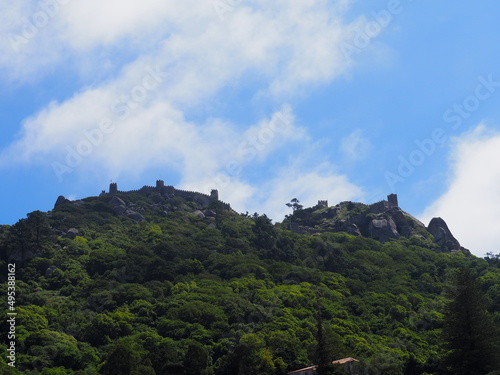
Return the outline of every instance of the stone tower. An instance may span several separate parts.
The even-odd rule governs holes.
[[[212,188],[210,198],[213,200],[219,200],[218,191],[219,190],[213,189]]]
[[[318,203],[317,207],[321,207],[326,208],[328,207],[328,201],[326,200],[319,200]]]
[[[161,191],[164,187],[164,181],[162,180],[157,180],[156,183],[156,189]]]
[[[109,194],[116,194],[118,192],[117,183],[111,183],[109,189]]]
[[[399,207],[398,203],[398,199],[397,194],[391,194],[387,196],[389,208],[398,207]]]

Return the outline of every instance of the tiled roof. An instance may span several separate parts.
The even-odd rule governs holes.
[[[344,364],[350,362],[359,362],[358,360],[352,357],[348,357],[346,358],[340,359],[332,362],[332,364]]]
[[[349,357],[345,358],[337,360],[330,362],[333,364],[343,364],[351,362],[359,362],[358,360],[352,357]],[[292,372],[288,372],[288,375],[297,373],[309,370],[316,370],[317,366],[318,365],[315,365],[293,371]]]
[[[304,368],[287,373],[289,374],[293,374],[298,373],[303,371],[312,370],[310,369],[315,370],[317,367],[317,365],[313,365],[315,366],[312,366]]]

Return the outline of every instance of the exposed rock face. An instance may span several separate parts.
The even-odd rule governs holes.
[[[114,207],[114,211],[119,215],[126,214],[127,208],[126,206],[118,205]]]
[[[121,199],[119,197],[113,196],[109,203],[113,206],[116,207],[121,206],[126,207],[126,203]]]
[[[335,226],[329,230],[336,231],[342,231],[352,235],[359,235],[371,238],[383,242],[387,242],[390,238],[409,237],[414,235],[418,235],[418,228],[425,229],[425,225],[415,218],[402,210],[398,207],[389,208],[386,202],[380,202],[369,206],[360,214],[349,217],[347,220],[339,220],[335,222]],[[325,218],[334,218],[341,209],[337,209],[337,213],[335,210],[330,210],[325,213]]]
[[[78,229],[74,228],[70,228],[63,237],[64,238],[72,239],[72,240],[76,238],[80,233]]]
[[[69,202],[72,202],[70,201],[63,196],[62,195],[58,197],[54,206],[54,208],[61,205]]]
[[[359,228],[356,224],[352,224],[347,227],[346,232],[351,235],[357,236],[361,236],[362,235]]]
[[[333,207],[316,206],[299,212],[292,225],[292,231],[311,234],[329,232],[345,232],[351,235],[367,237],[382,242],[403,237],[409,238],[414,236],[423,239],[430,238],[430,234],[434,234],[435,240],[444,251],[460,251],[466,253],[466,249],[461,248],[459,243],[452,235],[442,219],[433,222],[429,230],[423,223],[397,206],[397,197],[391,194],[391,202],[382,201],[368,205],[354,202],[342,202]]]
[[[396,225],[397,231],[401,236],[408,237],[414,234],[415,229],[419,227],[425,230],[425,225],[415,218],[406,213],[404,213],[401,209],[397,208],[392,208],[389,212]]]
[[[398,233],[396,225],[392,217],[388,217],[387,219],[382,217],[377,218],[372,220],[369,225],[369,231],[370,237],[381,242],[385,242],[392,238],[396,239],[400,237],[400,234]]]
[[[143,215],[135,211],[136,206],[132,204],[128,207],[126,203],[120,198],[116,196],[113,196],[109,203],[113,208],[115,212],[119,215],[123,215],[129,218],[138,222],[146,220]]]
[[[438,244],[442,249],[446,251],[461,250],[460,243],[455,238],[452,234],[448,227],[446,223],[442,218],[438,217],[431,220],[427,229],[434,237],[434,242]]]
[[[139,213],[132,210],[127,210],[125,213],[126,216],[131,219],[139,222],[141,221],[145,221],[145,219],[143,215],[139,214]]]
[[[204,213],[205,217],[216,217],[216,212],[215,212],[211,210],[206,210],[202,213]]]
[[[194,210],[194,215],[195,215],[200,218],[203,219],[205,218],[205,214],[201,211],[200,210],[196,210],[195,212]]]

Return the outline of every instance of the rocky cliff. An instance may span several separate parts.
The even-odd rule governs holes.
[[[368,205],[354,202],[342,202],[332,207],[325,207],[324,203],[314,207],[296,211],[291,218],[293,231],[301,233],[344,232],[353,235],[371,238],[381,242],[385,242],[402,237],[408,238],[413,236],[425,239],[431,239],[443,252],[460,251],[468,254],[469,251],[463,248],[458,241],[452,234],[444,220],[440,218],[433,218],[428,226],[400,208],[392,195],[389,200]]]

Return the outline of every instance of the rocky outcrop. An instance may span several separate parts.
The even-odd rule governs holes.
[[[205,214],[201,211],[200,210],[196,210],[195,212],[194,210],[194,215],[195,215],[200,218],[203,219],[205,218]]]
[[[58,197],[54,206],[54,208],[55,208],[66,203],[70,203],[71,201],[67,199],[63,196],[62,195]]]
[[[126,207],[126,203],[120,198],[116,196],[113,196],[109,203],[110,204],[114,207],[119,207],[121,206]]]
[[[434,236],[434,242],[440,246],[444,251],[461,251],[461,245],[452,234],[447,225],[445,221],[442,218],[438,217],[432,219],[429,224],[427,228],[428,232]]]
[[[408,237],[415,234],[417,228],[425,229],[425,225],[415,218],[407,213],[403,211],[399,208],[391,208],[388,212],[395,224],[398,232],[401,236]]]
[[[458,241],[454,238],[445,222],[440,218],[433,219],[428,228],[420,221],[400,208],[397,204],[397,196],[390,194],[391,203],[385,200],[368,205],[354,202],[341,202],[333,207],[325,207],[320,205],[306,209],[294,214],[295,217],[291,231],[310,234],[329,232],[345,232],[351,235],[368,237],[381,242],[385,242],[402,237],[409,238],[413,236],[423,239],[428,239],[434,236],[434,241],[445,252],[459,251],[468,254],[468,250],[461,247]]]
[[[360,236],[362,235],[359,228],[356,224],[350,224],[352,225],[348,225],[346,231],[348,234],[356,236]]]
[[[113,208],[116,214],[125,216],[133,220],[138,222],[146,220],[142,214],[138,213],[135,209],[136,208],[133,204],[134,207],[130,207],[120,198],[114,195],[109,202],[109,203]]]
[[[61,237],[70,239],[72,240],[76,238],[76,237],[80,235],[80,233],[78,229],[75,228],[71,228]]]
[[[209,217],[214,218],[216,217],[216,212],[215,212],[211,210],[206,210],[202,213],[204,213],[205,217]]]
[[[386,218],[378,216],[369,223],[369,237],[373,239],[377,240],[381,242],[385,242],[392,238],[396,239],[400,237],[400,234],[398,233],[396,225],[394,221],[390,216]]]
[[[341,231],[352,235],[368,237],[377,240],[381,242],[385,242],[392,238],[396,239],[400,237],[421,236],[421,230],[425,230],[425,225],[415,218],[398,207],[389,207],[386,201],[382,201],[368,206],[356,203],[350,205],[360,210],[359,214],[352,215],[345,219],[336,219],[341,215],[343,210],[342,203],[336,207],[327,209],[322,215],[326,221],[333,221],[334,225],[322,225],[323,230],[336,232]]]
[[[125,216],[127,216],[129,218],[138,222],[146,220],[143,215],[135,211],[128,209],[129,210],[125,211]]]

